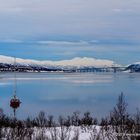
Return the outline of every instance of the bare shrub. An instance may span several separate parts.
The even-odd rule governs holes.
[[[47,120],[44,112],[42,111],[41,110],[37,118],[35,119],[37,124],[38,124],[39,127],[45,127],[47,124]]]

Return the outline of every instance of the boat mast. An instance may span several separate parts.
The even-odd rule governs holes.
[[[14,94],[13,92],[14,98],[16,98],[16,94],[17,90],[16,92],[17,88],[17,83],[16,79],[17,81],[16,76],[16,57],[14,57]]]
[[[14,118],[16,118],[16,109],[20,107],[21,102],[20,101],[16,96],[16,91],[17,93],[16,89],[17,91],[17,85],[16,72],[16,59],[14,56],[14,69],[13,67],[14,73],[14,86],[13,97],[10,101],[10,106],[13,110],[14,114]]]
[[[17,93],[16,89],[17,91],[17,87],[16,74],[16,57],[14,57],[14,89],[13,96],[15,100],[16,98],[16,91]],[[13,108],[14,118],[16,118],[16,110],[17,109]]]

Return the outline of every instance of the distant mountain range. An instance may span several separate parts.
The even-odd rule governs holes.
[[[106,72],[115,71],[113,72],[120,71],[125,71],[136,72],[140,72],[140,63],[136,63],[129,65],[125,67],[118,64],[113,61],[109,60],[99,59],[83,57],[84,58],[77,57],[70,60],[52,61],[41,61],[26,59],[16,58],[16,67],[14,64],[14,57],[12,57],[0,55],[0,71],[14,71],[16,68],[16,71],[27,72],[33,72],[31,71],[37,72],[50,71],[55,72],[53,71],[66,72]]]

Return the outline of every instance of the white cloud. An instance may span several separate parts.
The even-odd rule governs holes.
[[[4,40],[0,40],[1,43],[22,43],[23,41],[22,40],[12,39],[6,39]]]
[[[76,41],[78,42],[74,41],[76,42],[70,41],[37,41],[37,43],[41,44],[54,45],[89,45],[89,42],[83,41]]]
[[[74,51],[66,51],[62,52],[58,52],[54,54],[56,55],[67,56],[71,56],[75,55],[75,57],[77,53]]]
[[[4,86],[11,85],[13,83],[6,82],[2,82],[4,83],[0,83],[0,86]]]

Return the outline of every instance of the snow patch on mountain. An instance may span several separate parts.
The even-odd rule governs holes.
[[[136,64],[140,65],[140,62],[136,62],[133,64],[135,64],[138,65]]]

